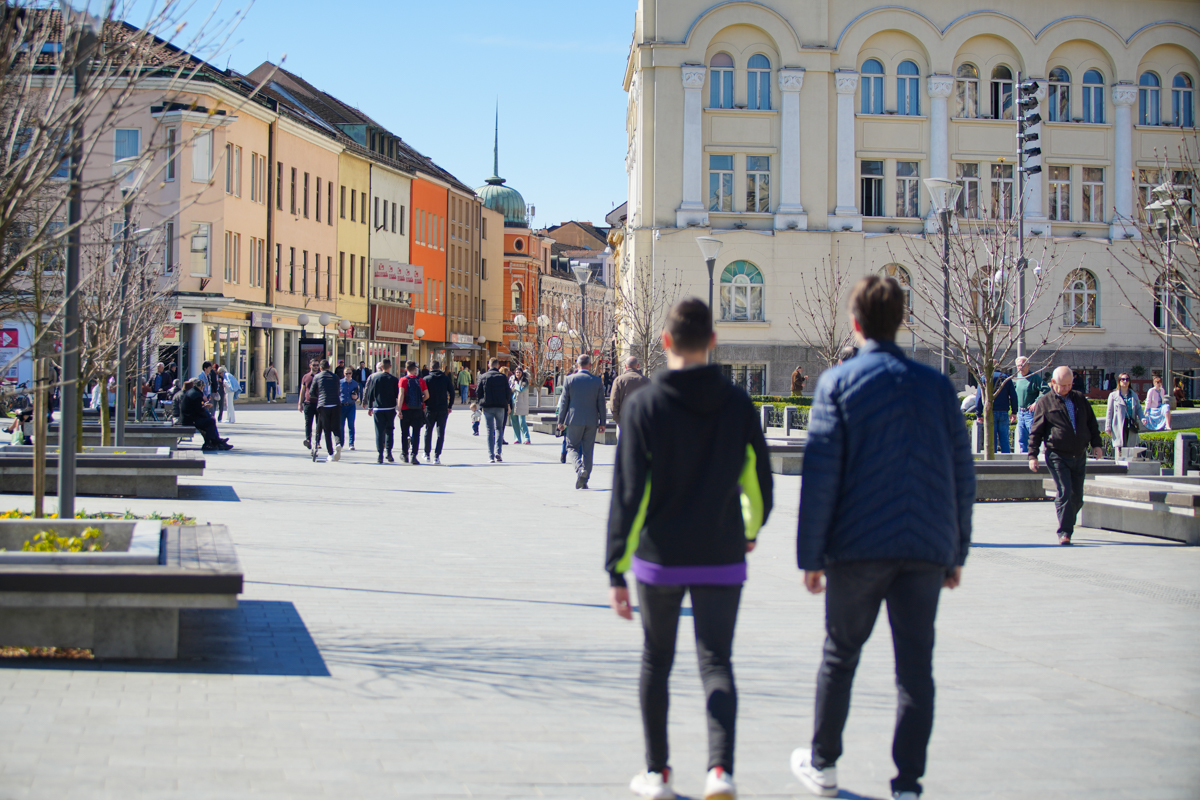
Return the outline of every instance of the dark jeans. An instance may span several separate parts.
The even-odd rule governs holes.
[[[695,637],[701,677],[706,699],[709,748],[708,769],[719,766],[732,773],[733,769],[737,699],[731,660],[733,637],[742,586],[657,586],[638,582],[637,587],[644,632],[644,645],[639,686],[648,770],[661,772],[668,765],[669,753],[667,726],[669,701],[668,684],[675,653],[678,620],[684,593],[691,592]]]
[[[385,451],[390,454],[393,448],[393,444],[396,410],[373,410],[373,418],[375,426],[377,451],[382,456]]]
[[[501,456],[503,440],[504,421],[507,410],[502,407],[482,407],[483,417],[487,428],[489,456]]]
[[[206,412],[203,417],[196,419],[193,426],[202,434],[205,447],[215,447],[221,443],[216,423],[210,414]]]
[[[316,410],[316,435],[313,441],[313,451],[319,450],[322,433],[324,434],[327,454],[334,454],[333,439],[335,434],[339,445],[343,444],[343,437],[341,431],[341,412],[338,406],[322,407]]]
[[[425,421],[424,411],[420,409],[406,409],[401,411],[402,451],[403,455],[407,457],[410,444],[413,458],[417,458],[419,449],[421,428]]]
[[[443,448],[445,431],[449,413],[449,409],[436,412],[430,412],[426,423],[425,442],[425,456],[429,457],[431,450],[432,437],[436,426],[437,432],[436,446],[433,451],[434,455],[440,456]]]
[[[266,396],[267,402],[272,402],[276,395],[276,390],[277,384],[273,381],[266,381]]]
[[[899,774],[891,783],[892,792],[922,792],[918,780],[925,772],[927,747],[932,728],[934,707],[934,683],[932,673],[934,626],[940,590],[947,573],[945,566],[914,560],[868,560],[829,565],[826,571],[826,643],[817,682],[812,764],[819,769],[834,765],[843,752],[842,735],[849,711],[852,684],[862,647],[872,632],[881,602],[886,600],[888,617],[892,632],[899,703],[892,753]]]
[[[1072,457],[1066,456],[1047,450],[1046,455],[1046,464],[1056,484],[1057,490],[1055,505],[1059,522],[1058,533],[1070,536],[1073,532],[1077,516],[1083,505],[1084,499],[1084,486],[1086,474],[1086,454]]]
[[[302,406],[305,422],[305,441],[311,442],[313,424],[316,413],[316,404],[306,404]]]

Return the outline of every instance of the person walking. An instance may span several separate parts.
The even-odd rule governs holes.
[[[512,402],[508,379],[499,370],[499,359],[493,357],[489,362],[489,369],[478,378],[476,386],[476,398],[482,411],[487,429],[488,447],[490,463],[502,463],[502,453],[504,421]]]
[[[505,446],[509,444],[504,438],[508,423],[508,421],[511,411],[511,404],[504,412],[502,423],[498,434],[500,438],[500,444]],[[510,389],[510,402],[511,400],[511,384],[512,372],[508,366],[504,366],[499,370],[509,385]]]
[[[994,453],[1011,453],[1009,430],[1009,422],[1016,422],[1016,412],[1019,406],[1013,383],[1008,375],[1000,371],[994,371],[990,387],[993,394],[992,406],[994,437]],[[983,390],[983,382],[981,381],[977,390],[975,411],[979,420],[984,419]]]
[[[521,444],[523,431],[525,444],[530,446],[531,440],[526,418],[529,412],[529,383],[528,376],[521,367],[517,367],[510,381],[510,389],[512,393],[513,410],[511,416],[512,425],[515,439],[514,444]]]
[[[1016,397],[1016,437],[1019,453],[1028,453],[1028,438],[1033,416],[1033,407],[1038,398],[1050,391],[1049,387],[1039,374],[1030,372],[1027,357],[1021,356],[1016,359],[1017,374],[1013,379],[1013,386]]]
[[[1162,431],[1171,429],[1171,408],[1169,400],[1163,387],[1163,379],[1156,374],[1153,378],[1153,385],[1148,391],[1144,406],[1145,420],[1145,427],[1147,431]]]
[[[418,459],[421,427],[425,424],[425,403],[430,396],[425,379],[419,377],[418,364],[414,361],[408,361],[406,365],[406,374],[399,382],[399,389],[403,462],[419,465]],[[409,453],[410,443],[412,453],[410,462]]]
[[[277,394],[280,383],[279,374],[273,362],[269,362],[268,366],[264,371],[263,375],[266,385],[266,399],[267,403],[273,403]]]
[[[430,461],[432,439],[436,427],[437,433],[436,445],[432,449],[433,464],[440,465],[440,455],[443,449],[447,420],[452,409],[456,392],[454,382],[441,368],[440,362],[431,362],[430,374],[424,379],[428,394],[426,405],[426,426],[424,448],[426,462]]]
[[[344,441],[341,432],[340,391],[340,382],[332,372],[328,360],[321,360],[320,365],[320,372],[316,374],[311,382],[309,393],[315,410],[316,426],[316,433],[313,440],[312,459],[315,463],[319,455],[322,433],[324,433],[328,464],[340,460]],[[336,448],[333,441],[336,433]]]
[[[566,432],[567,448],[571,452],[577,476],[575,489],[587,489],[589,476],[592,470],[595,439],[597,433],[604,433],[606,415],[602,380],[590,372],[591,360],[590,355],[584,354],[577,358],[578,371],[566,379],[558,415],[558,428]]]
[[[1121,458],[1121,448],[1137,447],[1139,440],[1141,409],[1137,394],[1131,387],[1131,381],[1128,373],[1121,373],[1117,380],[1117,388],[1108,395],[1104,431],[1112,437],[1115,458]]]
[[[348,367],[343,370],[344,376],[339,385],[340,391],[340,428],[342,441],[347,442],[345,437],[347,426],[349,430],[348,448],[355,451],[355,420],[357,403],[362,394],[362,386],[353,378],[354,370]]]
[[[364,393],[366,384],[374,373],[363,361],[360,361],[358,366],[354,372],[353,378],[358,382]],[[365,393],[359,397],[365,407]],[[376,371],[378,371],[378,365],[376,365]]]
[[[314,358],[310,363],[310,371],[301,378],[300,383],[297,409],[303,413],[305,428],[304,446],[306,450],[312,448],[312,428],[316,412],[316,408],[311,391],[312,382],[320,369],[320,362]]]
[[[1038,469],[1038,455],[1043,442],[1046,447],[1046,465],[1054,480],[1057,488],[1055,503],[1058,520],[1059,545],[1070,545],[1077,516],[1083,505],[1083,493],[1089,444],[1096,460],[1103,456],[1100,431],[1093,409],[1083,393],[1073,388],[1074,377],[1069,366],[1059,366],[1053,372],[1051,384],[1052,392],[1040,398],[1035,405],[1030,437],[1029,468],[1036,473]]]
[[[614,380],[611,388],[609,401],[612,418],[615,424],[620,425],[620,416],[622,407],[631,395],[635,392],[650,385],[651,381],[642,373],[640,360],[635,356],[631,355],[626,358],[624,363],[625,371]]]
[[[385,453],[388,462],[395,462],[392,454],[395,422],[399,393],[399,381],[391,372],[392,362],[385,358],[380,364],[380,370],[369,377],[364,390],[364,405],[374,422],[376,437],[377,463],[383,464]]]
[[[228,422],[231,424],[236,424],[235,413],[235,402],[240,392],[240,382],[235,379],[232,374],[222,367],[218,367],[218,371],[226,399],[228,415]]]
[[[625,573],[631,571],[636,581],[644,637],[639,692],[646,751],[646,770],[634,776],[629,788],[640,797],[674,798],[668,739],[668,686],[683,598],[689,593],[708,724],[708,768],[704,798],[736,798],[733,778],[737,698],[732,667],[732,645],[742,586],[746,579],[746,554],[754,549],[758,533],[772,510],[773,486],[766,443],[753,405],[745,391],[733,385],[708,358],[716,341],[707,304],[695,298],[681,301],[670,310],[662,336],[668,367],[630,398],[623,411],[622,435],[617,447],[608,530],[606,564],[610,585],[610,605],[620,618],[633,619]],[[573,376],[566,385],[582,382]]]
[[[791,374],[790,389],[791,396],[798,396],[802,395],[806,380],[806,376],[803,374],[801,366],[797,366],[796,370]]]
[[[468,368],[464,366],[457,372],[457,383],[461,398],[461,402],[465,405],[468,399],[470,383],[471,383],[471,372]]]
[[[906,293],[895,279],[872,275],[857,281],[849,296],[850,321],[860,346],[856,356],[821,375],[814,394],[805,455],[805,482],[799,508],[797,559],[810,594],[826,593],[824,657],[817,677],[814,728],[811,747],[796,748],[791,757],[792,774],[814,795],[838,796],[836,764],[843,751],[843,732],[850,706],[851,689],[861,650],[871,634],[881,603],[886,602],[892,634],[899,705],[891,753],[899,774],[890,783],[894,799],[918,800],[934,714],[933,650],[937,607],[941,588],[957,588],[970,545],[975,489],[974,463],[956,392],[946,376],[905,356],[894,338],[907,313]]]
[[[479,436],[479,429],[482,418],[482,412],[480,409],[478,402],[472,402],[469,407],[471,412],[472,431],[474,436]]]

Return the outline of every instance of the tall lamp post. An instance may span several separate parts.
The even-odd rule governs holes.
[[[938,214],[943,237],[942,269],[943,275],[943,296],[942,325],[943,330],[940,363],[940,369],[943,375],[948,375],[949,321],[949,250],[951,217],[958,197],[962,189],[962,183],[939,178],[928,178],[923,180],[930,195],[934,211]]]
[[[572,270],[580,288],[581,294],[580,340],[582,349],[586,352],[587,348],[586,315],[586,296],[587,286],[590,280],[590,267],[579,262],[572,262]]]
[[[723,245],[722,240],[708,235],[695,238],[705,260],[708,272],[708,303],[710,311],[710,320],[715,320],[715,315],[713,307],[714,272],[716,259]]]
[[[522,362],[524,362],[524,352],[525,348],[524,335],[528,321],[525,315],[519,313],[513,317],[513,326],[518,329],[518,342],[520,343],[522,352],[521,357]]]
[[[1178,195],[1176,186],[1170,182],[1165,182],[1151,190],[1156,201],[1146,206],[1156,227],[1162,229],[1165,254],[1163,281],[1163,296],[1160,315],[1164,342],[1163,380],[1166,389],[1169,406],[1174,385],[1172,373],[1171,322],[1173,298],[1175,240],[1172,229],[1184,222],[1192,203]]]
[[[550,327],[551,323],[550,317],[544,314],[539,314],[535,321],[539,331],[540,342],[537,351],[539,356],[538,360],[540,361],[540,354],[545,346],[546,338],[546,334]],[[536,389],[536,380],[541,377],[535,373],[534,377]],[[539,368],[538,364],[533,364],[535,370]]]

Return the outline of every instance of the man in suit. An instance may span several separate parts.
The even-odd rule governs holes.
[[[603,380],[590,373],[591,357],[585,354],[577,358],[578,371],[566,379],[558,414],[558,428],[566,432],[567,447],[571,451],[577,474],[576,489],[587,489],[593,462],[593,453],[596,434],[605,432],[605,398]]]

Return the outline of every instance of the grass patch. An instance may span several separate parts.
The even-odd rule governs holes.
[[[75,519],[100,520],[159,520],[168,525],[192,525],[196,523],[196,519],[180,512],[176,512],[166,515],[155,512],[144,515],[138,515],[128,510],[124,512],[91,512],[81,509],[75,515]],[[11,509],[0,513],[0,519],[32,519],[32,513],[16,509]],[[49,514],[41,518],[50,519],[58,519],[58,514]]]

